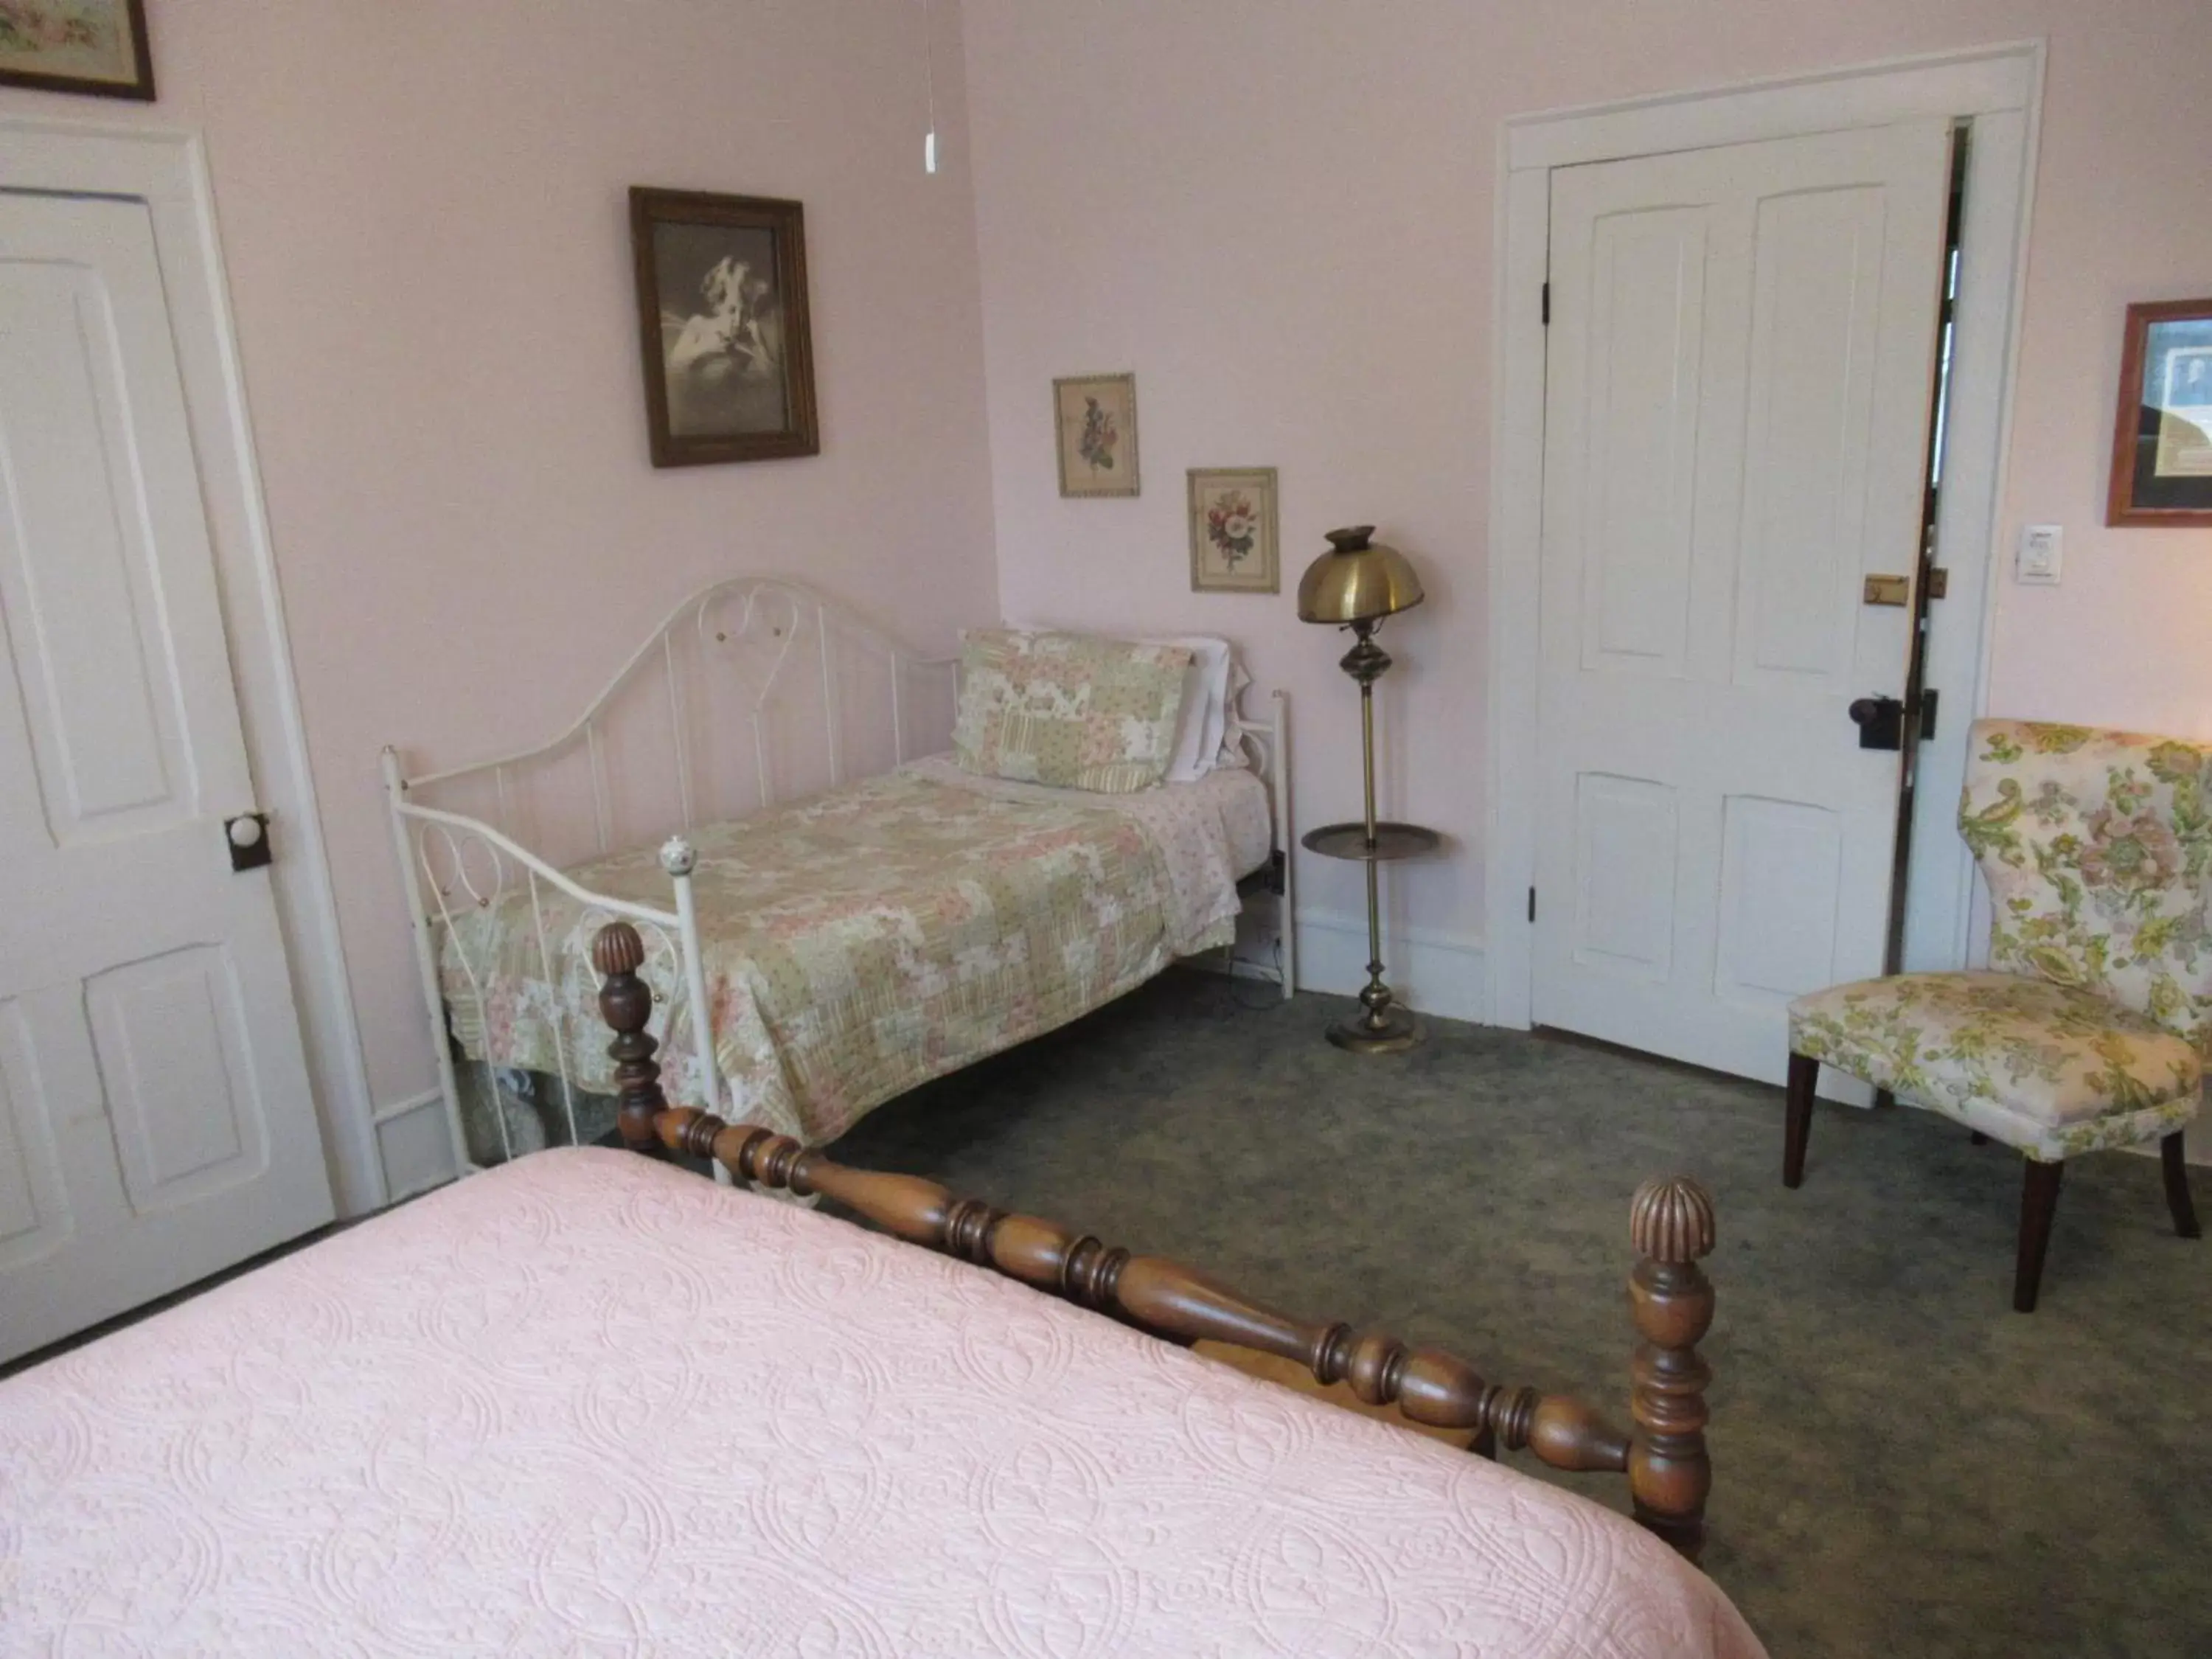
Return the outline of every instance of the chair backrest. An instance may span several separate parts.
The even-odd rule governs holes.
[[[2053,724],[1984,720],[1973,726],[1960,811],[1960,830],[1979,865],[1993,903],[1990,967],[2094,991],[2153,1018],[2205,1049],[2212,1043],[2212,937],[2207,934],[2212,886],[2212,746],[2148,735]]]

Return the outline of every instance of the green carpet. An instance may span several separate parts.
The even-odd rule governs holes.
[[[930,1173],[967,1194],[1066,1222],[1133,1249],[1180,1256],[1297,1314],[1374,1324],[1462,1352],[1492,1379],[1575,1392],[1626,1411],[1627,1199],[1641,1177],[1679,1170],[1704,1179],[1718,1202],[1712,1444],[1717,1470],[1706,1565],[1780,1659],[1814,1656],[2212,1656],[2212,1444],[2203,1408],[2212,1247],[2171,1235],[2154,1160],[2105,1153],[2069,1167],[2039,1313],[2009,1311],[2020,1160],[1925,1113],[1819,1110],[1803,1189],[1782,1188],[1780,1091],[1572,1043],[1437,1020],[1412,1054],[1363,1060],[1326,1045],[1320,1030],[1350,1003],[1308,994],[1285,1006],[1252,985],[1177,971],[1080,1023],[884,1106],[838,1145],[853,1164]],[[1617,1477],[1555,1476],[1564,1486],[1620,1505]]]

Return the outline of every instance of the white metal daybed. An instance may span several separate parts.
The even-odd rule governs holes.
[[[1184,956],[1233,938],[1238,879],[1271,867],[1290,880],[1285,702],[1278,691],[1265,726],[1237,713],[1238,668],[1224,712],[1225,765],[1194,780],[1115,797],[971,776],[945,758],[957,691],[955,661],[921,658],[795,581],[743,577],[711,585],[676,607],[574,724],[549,743],[486,762],[408,777],[395,749],[383,751],[384,774],[456,1158],[471,1170],[459,1066],[480,1066],[501,1158],[516,1154],[497,1084],[501,1069],[532,1069],[554,1079],[568,1139],[578,1140],[577,1097],[616,1091],[596,1008],[589,940],[611,919],[631,921],[647,941],[658,1036],[675,1098],[735,1111],[811,1142],[832,1139],[884,1099],[1102,1006]],[[1279,956],[1284,994],[1296,985],[1295,944],[1284,926]]]

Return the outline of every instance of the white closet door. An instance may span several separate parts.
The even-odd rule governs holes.
[[[1539,727],[1541,788],[1534,991],[1535,1020],[1730,1073],[1780,1080],[1786,1059],[1784,1006],[1792,995],[1882,969],[1900,755],[1863,749],[1845,709],[1855,697],[1905,690],[1911,611],[1863,604],[1863,578],[1916,571],[1945,246],[1950,143],[1948,123],[1930,121],[1563,168],[1553,174]]]
[[[22,1353],[317,1226],[331,1217],[331,1203],[268,870],[232,871],[223,820],[254,805],[189,430],[150,220],[140,202],[0,193],[0,1359]]]

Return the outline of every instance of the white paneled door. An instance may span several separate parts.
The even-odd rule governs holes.
[[[1846,708],[1856,698],[1905,692],[1912,610],[1863,604],[1866,576],[1916,573],[1925,502],[1929,410],[1944,272],[1950,155],[1948,123],[1929,121],[1561,168],[1552,174],[1539,730],[1540,791],[1533,996],[1534,1021],[1745,1076],[1781,1080],[1786,1056],[1784,1005],[1796,994],[1883,969],[1901,756],[1862,749]]]
[[[179,375],[149,215],[138,201],[0,193],[0,1360],[31,1350],[321,1224],[333,1212],[268,870],[233,871],[224,820],[254,805]]]

